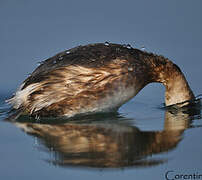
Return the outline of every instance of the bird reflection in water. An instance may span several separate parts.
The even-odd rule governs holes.
[[[164,158],[156,158],[152,155],[170,151],[176,147],[181,140],[183,134],[186,129],[192,127],[192,121],[196,115],[200,115],[200,109],[183,110],[169,109],[165,111],[165,116],[164,129],[161,131],[142,131],[131,123],[135,121],[133,120],[122,117],[118,114],[104,115],[97,115],[79,118],[81,119],[64,123],[55,124],[45,123],[33,123],[20,119],[13,123],[25,131],[26,133],[37,137],[39,149],[44,149],[49,153],[51,153],[51,159],[47,160],[49,162],[55,165],[62,166],[73,166],[86,167],[107,168],[134,167],[141,167],[157,165],[168,161]]]

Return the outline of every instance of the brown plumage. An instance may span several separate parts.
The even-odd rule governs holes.
[[[170,105],[182,102],[188,100],[194,99],[194,96],[183,74],[177,65],[174,64],[166,58],[132,48],[116,44],[100,44],[92,44],[84,46],[80,46],[58,54],[44,61],[24,82],[16,93],[14,97],[9,100],[14,109],[20,109],[21,113],[26,113],[31,115],[48,116],[65,116],[70,117],[79,114],[114,111],[137,94],[143,87],[152,82],[160,82],[164,84],[166,88],[166,95],[165,99],[166,105]]]

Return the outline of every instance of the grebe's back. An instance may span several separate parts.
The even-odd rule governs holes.
[[[23,83],[13,98],[9,100],[14,109],[20,109],[22,113],[26,113],[31,115],[48,116],[65,116],[70,117],[79,114],[102,112],[107,112],[116,110],[123,104],[133,97],[147,84],[153,82],[162,82],[166,87],[166,106],[195,98],[183,74],[178,67],[166,58],[132,48],[116,44],[105,44],[99,43],[84,46],[80,46],[60,53],[55,56],[48,59],[41,64]]]

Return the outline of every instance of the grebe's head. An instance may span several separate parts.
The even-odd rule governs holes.
[[[180,69],[176,64],[172,64],[172,69],[170,69],[169,77],[167,77],[167,79],[164,83],[164,84],[166,88],[165,96],[165,100],[166,106],[172,105],[175,104],[179,104],[184,102],[185,104],[183,105],[187,105],[190,102],[195,99],[195,97],[184,75]]]
[[[195,97],[183,73],[179,67],[175,64],[169,60],[161,56],[153,56],[149,62],[149,65],[151,70],[149,74],[151,75],[151,82],[158,82],[162,83],[165,87],[166,88],[165,95],[165,102],[166,106],[169,106],[193,100],[195,100]]]

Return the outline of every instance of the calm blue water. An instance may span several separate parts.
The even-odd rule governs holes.
[[[44,120],[36,122],[35,120],[28,117],[21,117],[15,122],[8,122],[4,121],[4,116],[5,105],[1,104],[0,139],[1,144],[0,153],[1,158],[0,167],[0,174],[3,179],[30,179],[87,179],[91,178],[102,179],[121,179],[125,178],[130,179],[164,179],[165,173],[170,170],[175,170],[168,175],[170,177],[180,173],[201,173],[201,158],[202,146],[201,139],[202,131],[201,105],[191,109],[178,110],[174,109],[170,110],[163,109],[161,104],[155,104],[155,100],[145,103],[145,98],[140,95],[123,106],[117,114],[103,115],[99,115],[81,118],[75,122],[70,122],[50,123]],[[0,102],[7,96],[3,95]]]

